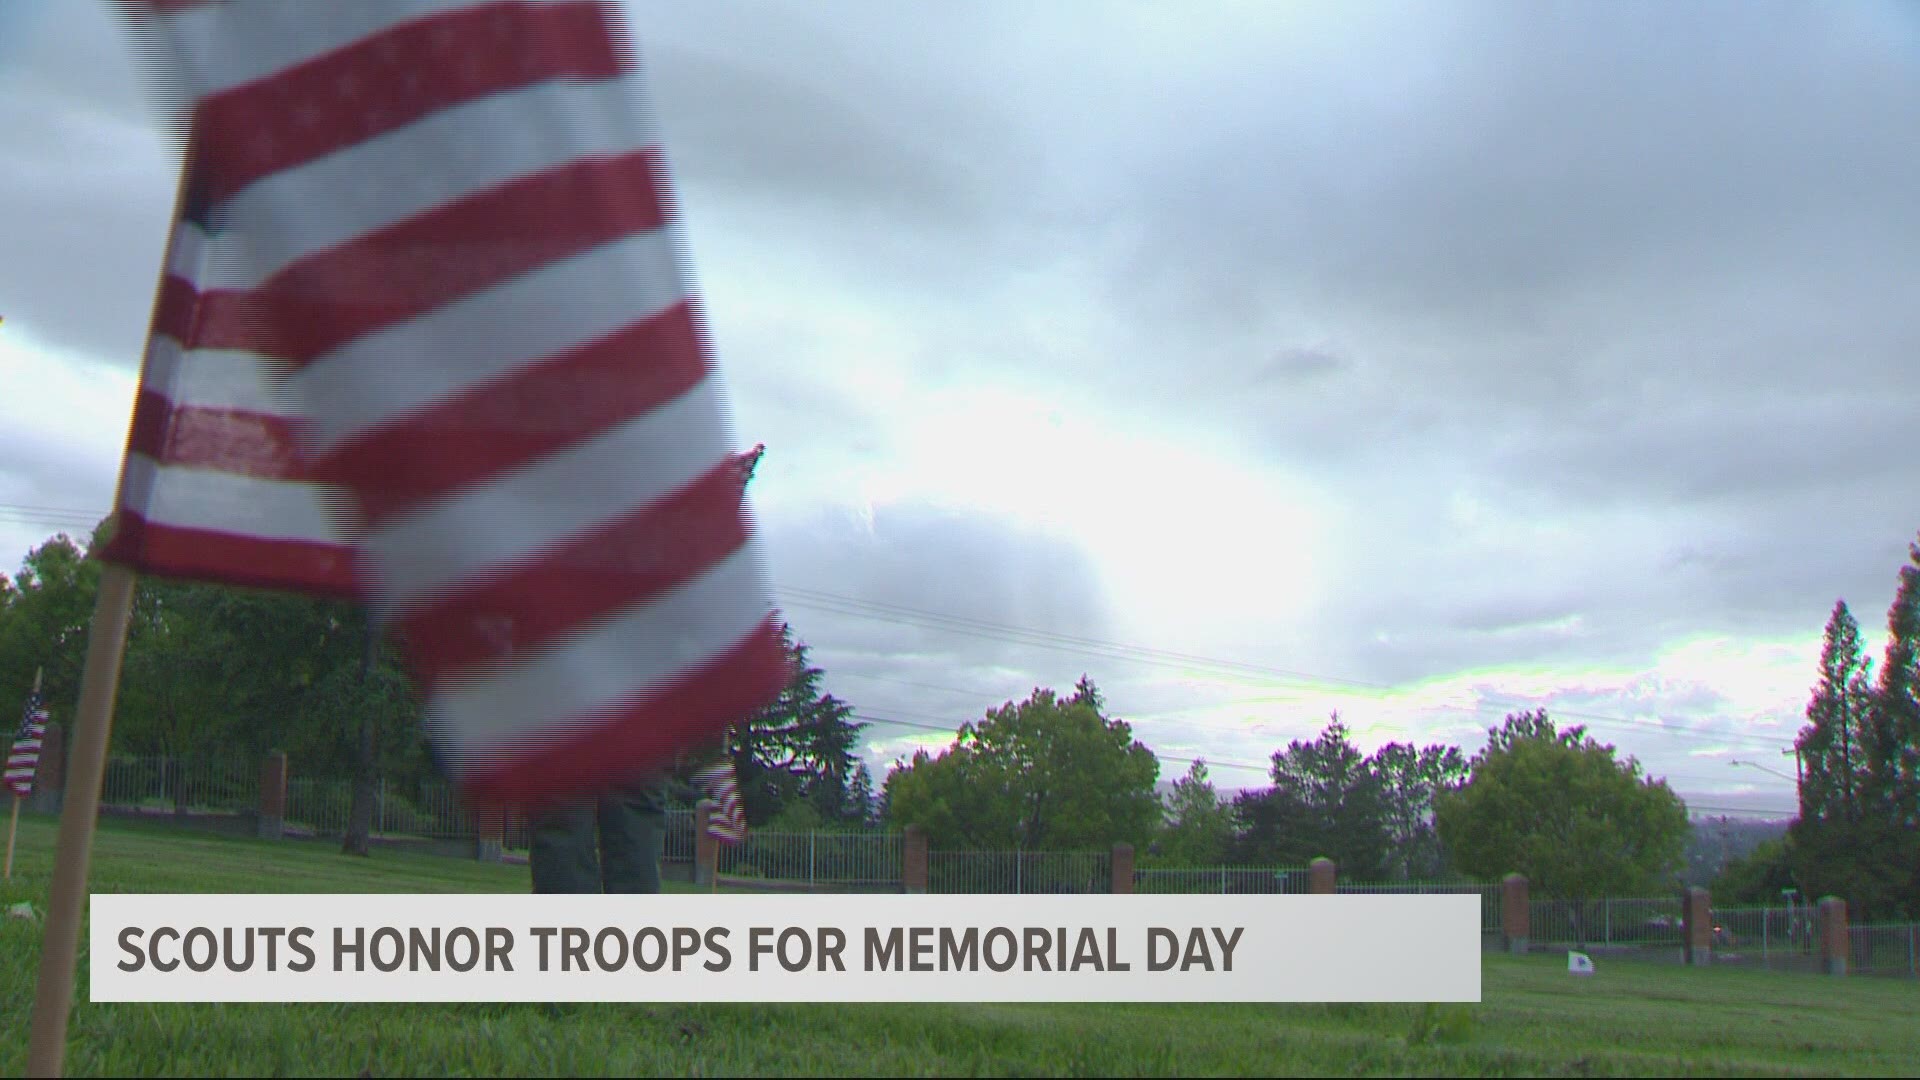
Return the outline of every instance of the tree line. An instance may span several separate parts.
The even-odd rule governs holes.
[[[1517,871],[1546,894],[1576,899],[1665,889],[1677,883],[1690,826],[1683,802],[1665,784],[1578,727],[1560,729],[1543,710],[1509,715],[1472,758],[1454,746],[1389,743],[1368,754],[1357,747],[1337,713],[1313,740],[1297,740],[1272,754],[1267,785],[1226,796],[1217,789],[1203,760],[1194,762],[1163,799],[1155,793],[1159,762],[1124,721],[1106,716],[1099,689],[1084,677],[1069,696],[1039,688],[1024,702],[1006,704],[962,727],[951,745],[938,753],[922,749],[890,772],[884,785],[882,815],[890,824],[922,826],[934,847],[950,850],[1073,851],[1129,842],[1144,867],[1215,867],[1229,865],[1304,868],[1316,857],[1331,858],[1345,878],[1381,882],[1454,878],[1489,881]]]
[[[1857,917],[1920,919],[1920,649],[1920,544],[1910,544],[1908,563],[1900,568],[1895,594],[1887,616],[1888,640],[1877,671],[1863,644],[1859,624],[1843,598],[1837,601],[1827,621],[1818,674],[1795,746],[1800,777],[1798,814],[1785,836],[1765,844],[1727,868],[1717,889],[1729,896],[1753,901],[1776,900],[1789,888],[1806,897],[1844,896]]]
[[[806,644],[785,628],[796,676],[781,697],[735,731],[730,748],[749,822],[763,830],[923,828],[941,850],[1075,851],[1132,843],[1143,867],[1304,866],[1318,856],[1334,859],[1347,879],[1390,881],[1527,875],[1538,891],[1569,898],[1660,892],[1679,884],[1691,829],[1683,801],[1630,756],[1537,710],[1507,716],[1470,757],[1459,746],[1392,742],[1365,753],[1337,713],[1313,736],[1273,751],[1264,784],[1226,793],[1198,760],[1162,794],[1162,764],[1086,676],[1067,694],[1044,688],[961,726],[949,744],[897,762],[878,786],[858,753],[864,727],[850,704],[828,693]],[[348,602],[149,578],[139,584],[116,717],[115,754],[167,758],[289,752],[304,775],[356,779],[347,850],[364,850],[375,780],[401,792],[439,782],[418,707],[392,644],[375,636],[363,610]],[[1777,899],[1779,887],[1845,895],[1865,912],[1910,912],[1920,870],[1914,815],[1920,808],[1915,666],[1920,638],[1920,545],[1914,546],[1889,618],[1891,641],[1876,673],[1844,602],[1836,605],[1801,741],[1803,811],[1787,836],[1728,866],[1714,888],[1725,898]],[[0,692],[18,701],[40,667],[57,722],[66,720],[76,696],[99,567],[64,534],[35,547],[14,577],[0,576]]]
[[[138,582],[115,711],[112,751],[118,757],[153,757],[174,763],[175,777],[161,776],[184,812],[188,790],[177,774],[183,758],[254,763],[271,751],[287,752],[302,776],[354,780],[344,848],[363,855],[369,848],[376,789],[384,785],[390,800],[421,796],[441,779],[429,745],[422,712],[393,641],[377,633],[365,609],[352,602],[143,576]],[[734,730],[729,747],[749,821],[766,822],[782,816],[827,827],[858,827],[873,818],[873,780],[856,752],[859,729],[849,704],[821,691],[822,673],[788,627],[783,638],[796,675],[780,699]],[[78,689],[101,566],[87,555],[104,537],[98,529],[85,546],[63,533],[32,549],[16,574],[0,576],[0,700],[22,702],[38,670],[55,724],[70,720]],[[689,776],[676,776],[673,786],[683,797],[693,793]]]

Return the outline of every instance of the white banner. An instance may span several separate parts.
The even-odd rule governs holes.
[[[1481,991],[1481,898],[1476,895],[700,895],[96,895],[91,898],[90,999],[106,1002],[1479,1002]]]

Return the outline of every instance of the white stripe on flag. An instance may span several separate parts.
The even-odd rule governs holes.
[[[125,465],[130,506],[143,506],[148,521],[179,527],[275,539],[336,543],[338,535],[324,505],[326,496],[339,497],[331,488],[309,482],[278,481],[200,469],[160,465],[144,455],[130,454]],[[137,496],[151,492],[144,500]]]
[[[556,452],[497,479],[407,515],[366,535],[363,544],[380,570],[374,577],[384,598],[399,611],[435,598],[457,582],[481,579],[548,550],[601,524],[669,496],[723,463],[729,454],[713,433],[710,418],[719,401],[709,379],[675,401],[591,439]],[[634,461],[648,462],[647,471],[635,474]]]
[[[213,349],[184,350],[172,338],[156,336],[149,354],[149,374],[144,388],[161,394],[175,405],[239,411],[291,418],[298,416],[298,410],[285,399],[272,374],[273,368],[256,354],[237,350]]]
[[[584,84],[551,83],[489,97],[426,118],[410,126],[257,182],[225,205],[234,219],[265,223],[249,230],[244,263],[221,268],[221,288],[254,288],[299,258],[337,246],[473,194],[585,158],[623,155],[656,146],[653,134],[619,111],[632,112],[638,85],[632,76],[622,80]],[[326,215],[304,212],[313,205],[328,205]],[[548,124],[528,122],[533,114],[551,117]],[[421,168],[422,160],[433,160],[434,168]]]
[[[580,725],[582,720],[659,688],[701,662],[726,651],[749,636],[767,616],[771,608],[758,600],[766,588],[751,549],[744,549],[688,584],[592,627],[554,647],[518,656],[504,671],[451,678],[429,704],[434,715],[460,717],[460,729],[444,732],[459,747],[471,752],[512,748],[530,737],[557,735]]]
[[[690,297],[670,231],[656,230],[602,245],[583,254],[557,262],[338,349],[290,378],[290,388],[308,402],[315,419],[310,434],[317,452],[337,445],[340,441],[524,368],[529,361],[550,357],[657,314]]]
[[[197,282],[210,272],[208,252],[219,246],[198,224],[182,220],[176,226],[166,253],[165,272],[189,282]]]

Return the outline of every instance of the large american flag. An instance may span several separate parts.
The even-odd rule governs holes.
[[[593,0],[486,2],[443,0],[121,0],[150,61],[183,98],[188,170],[150,338],[109,558],[157,574],[364,598],[400,639],[443,761],[473,795],[512,800],[576,794],[657,768],[775,698],[788,675],[716,374],[685,267],[663,160],[617,7]]]
[[[11,746],[5,768],[4,783],[17,798],[26,798],[32,793],[41,756],[44,734],[49,718],[42,695],[37,689],[29,693],[21,725]]]

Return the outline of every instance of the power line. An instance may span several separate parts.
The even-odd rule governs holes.
[[[801,597],[800,607],[961,633],[998,640],[1178,667],[1206,667],[1233,674],[1275,678],[1316,687],[1348,687],[1398,693],[1402,687],[1348,678],[1318,675],[1269,666],[999,624],[900,605],[865,600],[799,587],[785,587],[778,591]],[[1669,727],[1664,723],[1557,709],[1552,711],[1557,715],[1635,730],[1657,730],[1682,737],[1739,740],[1776,748],[1782,743],[1765,737],[1736,734],[1708,736]],[[1475,706],[1429,706],[1424,709],[1470,712],[1480,712],[1489,707],[1530,709],[1536,704],[1487,695]]]
[[[103,519],[107,515],[45,507],[39,507],[20,504],[0,504],[0,520],[11,520],[19,523],[78,524],[91,525]]]
[[[868,723],[898,726],[934,732],[950,736],[957,736],[958,732],[955,726],[885,717],[856,712],[854,718]],[[1155,752],[1156,759],[1190,765],[1197,760],[1203,761],[1210,768],[1216,767],[1249,770],[1265,775],[1269,770],[1269,765],[1208,758],[1199,759],[1160,754]]]
[[[976,697],[1003,700],[1007,695],[992,694],[983,690],[962,688],[857,672],[842,671],[838,675],[890,683]],[[1252,732],[1230,725],[1178,720],[1164,714],[1143,714],[1124,718],[1131,724],[1161,724],[1228,732],[1252,738],[1260,737],[1266,733]],[[1226,702],[1218,705],[1198,706],[1185,710],[1225,708],[1235,702]],[[1466,711],[1465,707],[1453,706],[1439,706],[1432,711]],[[1673,732],[1683,738],[1691,736],[1712,741],[1706,736],[1699,736],[1692,733]],[[1690,778],[1712,782],[1710,778],[1695,776]],[[1311,738],[1313,733],[1307,732],[1299,737]],[[1670,778],[1681,774],[1663,773]]]
[[[1681,800],[1691,814],[1712,813],[1719,815],[1743,815],[1773,819],[1780,817],[1794,817],[1800,812],[1764,807],[1725,807],[1690,801],[1682,796]],[[1189,766],[1196,761],[1203,761],[1209,769],[1245,769],[1254,773],[1267,774],[1267,767],[1244,761],[1230,761],[1208,757],[1181,757],[1164,753],[1153,753],[1158,761],[1174,761]],[[854,719],[874,724],[890,724],[945,734],[961,734],[954,728],[940,724],[928,724],[888,717],[877,717],[871,713],[854,713]]]
[[[1397,693],[1404,689],[1393,685],[1335,676],[1327,676],[1276,667],[996,623],[902,605],[860,599],[820,590],[789,586],[778,591],[800,599],[794,606],[1002,641],[1182,669],[1209,668],[1224,674],[1281,680],[1314,688],[1348,688]],[[1776,749],[1784,744],[1779,739],[1737,733],[1709,734],[1671,727],[1661,721],[1616,717],[1564,709],[1549,709],[1553,715],[1586,721],[1592,726],[1628,731],[1656,731],[1671,738],[1709,742],[1739,742]],[[104,516],[74,508],[0,503],[0,521],[44,521],[92,526]],[[1490,708],[1531,709],[1536,703],[1482,694],[1475,705],[1415,705],[1417,711],[1479,715]],[[975,693],[957,688],[919,684],[956,693]]]
[[[924,713],[902,712],[906,716],[915,716],[928,723],[892,718],[882,718],[872,714],[855,714],[860,718],[872,722],[903,726],[957,736],[957,726],[950,723],[943,723]],[[1210,767],[1234,768],[1266,773],[1270,765],[1202,756],[1202,760]],[[1664,780],[1683,780],[1714,784],[1724,781],[1728,777],[1711,777],[1694,774],[1662,772],[1649,774]],[[1165,760],[1191,764],[1195,759],[1160,754],[1156,751],[1156,757]]]
[[[1766,815],[1772,817],[1797,817],[1799,811],[1764,808],[1740,807],[1728,807],[1689,803],[1686,808],[1690,811],[1703,811],[1720,814]]]
[[[1664,773],[1660,775],[1668,779],[1681,779],[1714,784],[1732,783],[1741,784],[1745,783],[1739,774],[1724,775],[1715,777],[1684,773]],[[1786,777],[1783,782],[1789,784],[1795,783],[1791,777]],[[1776,776],[1776,780],[1783,779]]]
[[[1117,718],[1137,727],[1142,724],[1171,725],[1245,736],[1251,738],[1264,737],[1264,733],[1250,732],[1241,726],[1230,722],[1213,723],[1193,720],[1184,721],[1172,719],[1162,715],[1144,714]],[[978,690],[972,690],[853,672],[843,672],[839,674],[867,679],[948,692],[1003,702],[1017,698],[1019,694],[997,695]],[[906,715],[916,715],[935,720],[925,714],[894,709]],[[1223,708],[1233,703],[1229,702],[1211,708]]]
[[[1243,674],[1242,668],[1261,675],[1319,687],[1349,686],[1396,693],[1401,687],[1334,677],[1320,677],[1280,669],[1127,645],[996,624],[789,586],[778,591],[804,597],[794,606],[879,621],[936,629],[1010,643],[1034,645],[1102,657],[1184,668],[1211,667],[1233,674]],[[1587,721],[1589,726],[1639,732],[1656,731],[1672,738],[1702,742],[1739,742],[1776,749],[1783,745],[1781,740],[1741,733],[1706,733],[1671,727],[1662,722],[1613,717],[1563,709],[1548,709],[1552,715]],[[1473,705],[1413,705],[1416,712],[1442,712],[1478,715],[1493,709],[1531,709],[1538,704],[1487,695]],[[953,687],[907,683],[957,693],[982,693]],[[810,596],[827,598],[822,600],[804,599]],[[878,676],[856,675],[890,681]]]
[[[71,517],[99,517],[106,516],[85,508],[65,506],[51,506],[40,504],[12,503],[0,502],[0,511],[17,511]]]
[[[1210,768],[1223,768],[1245,770],[1267,775],[1270,769],[1268,765],[1205,757],[1191,758],[1155,753],[1156,760],[1192,765],[1196,761],[1202,761]],[[935,732],[951,736],[959,734],[954,726],[920,722],[856,712],[853,718],[869,723],[904,727]],[[1701,812],[1794,817],[1797,811],[1747,807],[1728,807],[1690,802],[1682,799],[1690,813]]]

